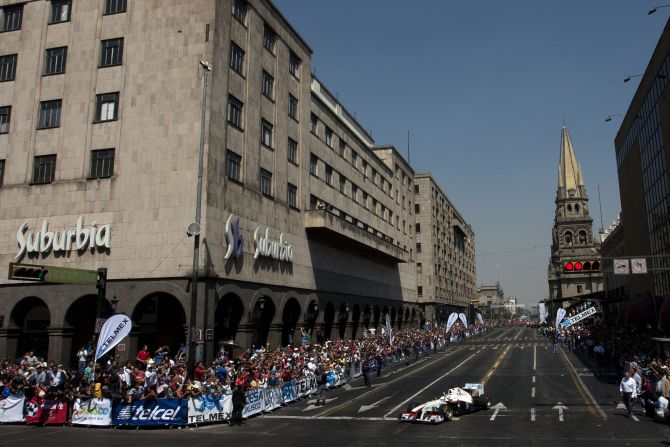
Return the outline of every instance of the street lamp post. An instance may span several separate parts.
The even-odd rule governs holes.
[[[648,10],[648,15],[650,15],[656,13],[658,9],[668,7],[670,7],[670,5],[660,5],[652,7]]]
[[[189,365],[192,366],[197,362],[202,361],[204,344],[201,336],[196,337],[197,332],[197,311],[198,289],[199,263],[200,241],[200,232],[203,172],[204,152],[206,106],[208,75],[211,70],[209,63],[205,61],[198,62],[203,69],[203,85],[201,105],[200,130],[198,165],[195,216],[195,222],[188,227],[187,234],[194,236],[193,264],[192,270],[191,291],[190,320]]]

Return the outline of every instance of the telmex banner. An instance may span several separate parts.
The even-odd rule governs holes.
[[[582,312],[563,321],[560,324],[561,327],[568,327],[595,314],[599,311],[596,307],[591,307]]]
[[[121,314],[117,314],[106,320],[101,330],[98,341],[95,358],[96,361],[115,346],[130,333],[132,326],[131,319],[127,315]]]
[[[221,396],[201,396],[194,398],[190,398],[188,402],[188,424],[198,424],[210,422],[216,422],[228,420],[232,412],[232,395],[223,395]]]
[[[560,323],[563,319],[565,317],[566,311],[564,308],[560,308],[557,310],[555,326],[558,329]]]

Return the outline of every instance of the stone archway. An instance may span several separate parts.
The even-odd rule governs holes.
[[[219,347],[220,344],[231,346],[235,345],[235,341],[241,320],[244,314],[244,306],[239,296],[233,293],[228,293],[221,298],[218,302],[215,310],[214,333],[215,347]]]
[[[170,294],[159,292],[145,296],[136,306],[132,314],[133,325],[136,329],[138,338],[138,350],[146,344],[152,353],[161,346],[168,346],[170,354],[174,354],[179,350],[181,345],[186,343],[185,329],[186,325],[186,315],[181,303],[177,298]],[[129,353],[131,359],[135,359],[135,353]]]
[[[328,302],[325,309],[324,314],[324,330],[322,336],[322,342],[330,339],[333,326],[335,318],[335,308],[332,302]]]
[[[38,357],[42,357],[46,358],[48,356],[49,342],[48,328],[51,323],[51,315],[47,304],[39,298],[35,297],[27,297],[19,301],[14,307],[11,312],[10,319],[12,324],[20,330],[15,357],[18,358],[31,351]]]
[[[377,304],[374,308],[373,315],[373,327],[377,329],[378,329],[380,323],[381,315],[381,310],[380,308]]]
[[[366,305],[363,312],[362,318],[363,326],[365,329],[369,329],[371,320],[372,318],[372,311],[370,305]]]
[[[361,315],[360,306],[356,303],[353,308],[352,315],[352,325],[351,336],[352,340],[357,338],[357,334],[360,324]]]
[[[340,339],[344,339],[346,335],[346,330],[349,314],[350,309],[348,303],[341,303],[338,316],[338,334]]]
[[[252,345],[256,347],[263,346],[267,344],[271,325],[276,311],[273,300],[268,296],[262,296],[255,302],[251,317],[251,323],[253,328],[252,341]]]
[[[65,321],[66,325],[72,328],[72,342],[70,347],[69,360],[76,364],[76,354],[81,347],[88,347],[95,350],[94,341],[94,332],[97,314],[97,295],[86,295],[75,300],[69,307],[65,315]],[[105,318],[111,315],[112,307],[106,299],[103,303],[104,309],[103,315]],[[67,355],[69,353],[63,352]]]
[[[300,318],[301,310],[300,305],[295,298],[289,298],[286,302],[282,314],[282,324],[281,345],[286,346],[290,344],[295,347],[297,341],[294,339],[296,331]]]

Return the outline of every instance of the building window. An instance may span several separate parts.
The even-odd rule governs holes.
[[[298,119],[298,99],[292,95],[290,93],[289,96],[289,107],[288,112],[289,116],[297,121]]]
[[[123,38],[114,38],[114,39],[101,40],[101,45],[100,68],[105,67],[120,65],[122,64],[123,50]]]
[[[570,231],[566,231],[564,234],[564,241],[565,245],[571,246],[573,242],[573,236],[571,232]]]
[[[581,285],[577,285],[577,293],[580,294],[583,292],[583,286]]]
[[[0,56],[0,81],[11,81],[15,79],[16,70],[17,54],[8,55]]]
[[[65,72],[67,56],[67,47],[61,47],[57,48],[47,49],[45,53],[46,56],[43,74],[46,75],[61,74]]]
[[[35,156],[34,160],[32,182],[34,184],[44,184],[53,182],[55,177],[56,155]]]
[[[362,161],[362,174],[363,172],[364,176],[367,176],[368,165],[367,161],[363,160]]]
[[[270,27],[266,24],[264,27],[264,38],[263,42],[264,48],[268,50],[271,54],[275,55],[275,45],[277,37],[276,32]]]
[[[357,167],[358,154],[354,151],[352,149],[351,156],[351,164],[354,168],[358,168]]]
[[[247,2],[244,0],[233,0],[232,7],[232,14],[241,24],[245,25],[246,16],[247,12]]]
[[[346,194],[346,177],[340,174],[339,185],[339,189],[341,193]]]
[[[339,146],[339,153],[342,158],[346,158],[346,143],[345,145],[344,141],[340,141]]]
[[[0,160],[0,186],[2,186],[3,185],[5,168],[5,160],[3,159],[4,160]]]
[[[115,92],[96,95],[96,111],[95,122],[113,121],[117,119],[118,117],[119,92]]]
[[[420,223],[416,223],[415,226],[415,233],[417,234],[421,233],[421,225]]]
[[[330,147],[332,147],[333,139],[333,132],[331,128],[326,127],[325,132],[325,140],[326,144]]]
[[[230,179],[239,182],[241,181],[241,156],[227,149],[226,162],[226,176]]]
[[[263,70],[262,75],[262,94],[268,98],[268,99],[273,100],[273,94],[274,78],[270,74]]]
[[[418,286],[417,289],[417,293],[419,297],[423,296],[423,288],[422,286]]]
[[[353,201],[356,202],[357,202],[358,196],[358,186],[352,183],[351,190],[351,196]]]
[[[261,144],[269,148],[272,148],[273,138],[273,125],[266,120],[262,120],[261,131]]]
[[[414,192],[415,194],[419,194],[420,192],[420,188],[418,184],[415,184],[414,187]]]
[[[230,68],[242,76],[244,76],[244,64],[245,52],[238,45],[231,41],[230,58]]]
[[[298,163],[298,143],[294,140],[290,138],[288,138],[288,161],[292,163],[297,165]]]
[[[290,53],[289,64],[289,72],[295,77],[299,79],[300,77],[300,72],[301,62],[300,58],[294,53],[292,52]]]
[[[292,208],[297,208],[297,188],[294,184],[288,183],[287,195],[287,199],[288,205]]]
[[[422,274],[422,263],[417,263],[416,266],[416,270],[417,274]]]
[[[420,206],[419,204],[415,204],[415,212],[416,214],[420,214]]]
[[[368,206],[368,197],[369,197],[367,192],[363,191],[362,196],[362,203],[363,205],[367,210]]]
[[[586,245],[587,243],[587,235],[585,231],[583,230],[582,230],[578,232],[579,242],[582,245]]]
[[[272,173],[266,170],[261,168],[260,171],[260,184],[261,192],[264,196],[272,198]]]
[[[50,23],[52,24],[70,21],[71,13],[71,8],[72,0],[51,0],[51,6]]]
[[[318,158],[315,154],[310,154],[310,174],[317,176],[318,176],[318,170],[317,172],[318,162]]]
[[[3,24],[2,31],[5,32],[19,30],[21,29],[22,18],[23,8],[23,4],[18,4],[20,5],[6,6],[2,8],[3,20]]]
[[[126,6],[127,0],[105,0],[104,15],[110,15],[115,14],[122,13],[126,12]]]
[[[316,115],[312,113],[310,117],[311,127],[311,132],[315,134],[317,134],[318,122],[318,118]]]
[[[60,126],[60,121],[62,101],[61,99],[57,99],[59,100],[43,101],[40,104],[40,113],[39,118],[38,129],[53,128]]]
[[[9,128],[11,116],[11,106],[0,107],[0,134],[5,134],[9,132]]]
[[[229,94],[228,113],[228,117],[227,115],[228,122],[237,128],[242,130],[242,115],[243,103],[233,96]]]
[[[331,166],[327,165],[326,164],[325,171],[325,180],[328,185],[332,186],[332,181],[333,169]]]
[[[422,252],[422,248],[421,243],[417,243],[416,246],[416,253],[420,253]]]
[[[91,156],[90,179],[103,178],[107,178],[113,176],[114,166],[114,157],[115,149],[109,149],[93,150]]]

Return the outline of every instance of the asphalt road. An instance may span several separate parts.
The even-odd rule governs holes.
[[[50,427],[0,426],[0,445],[26,445],[71,446],[75,442],[79,445],[106,446],[131,445],[154,446],[219,445],[224,443],[249,446],[311,446],[316,445],[359,446],[396,445],[528,446],[649,446],[670,445],[670,427],[646,418],[639,412],[635,419],[628,419],[620,405],[617,373],[598,368],[589,358],[569,352],[552,353],[549,341],[528,328],[508,328],[495,330],[467,341],[451,345],[444,351],[406,366],[402,364],[383,371],[380,378],[373,377],[373,387],[365,387],[360,379],[328,393],[326,406],[315,407],[312,400],[303,400],[269,414],[251,418],[242,426],[215,425],[177,430],[123,430]],[[483,382],[494,409],[461,416],[450,422],[435,426],[400,423],[397,418],[410,401],[418,403],[437,397],[451,387],[461,386],[467,382]]]

